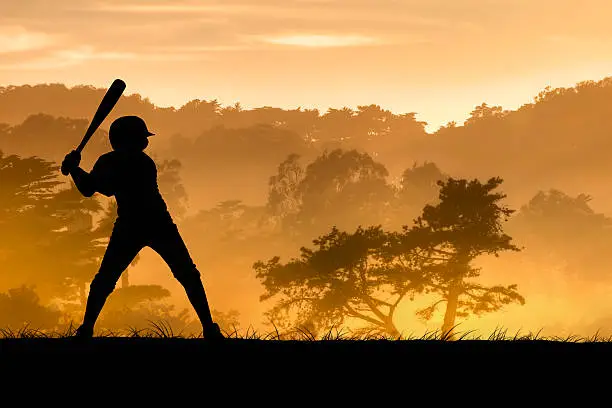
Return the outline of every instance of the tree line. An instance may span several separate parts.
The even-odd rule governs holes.
[[[611,80],[581,82],[572,88],[545,89],[530,103],[513,112],[485,104],[476,107],[463,125],[451,123],[428,135],[414,113],[397,115],[375,105],[330,110],[324,113],[306,109],[287,110],[268,107],[245,110],[239,104],[223,108],[215,101],[195,100],[180,108],[159,108],[138,96],[129,96],[118,106],[117,115],[139,112],[160,131],[154,152],[160,169],[160,186],[185,234],[195,245],[193,250],[211,272],[212,285],[239,298],[256,290],[263,291],[267,322],[289,311],[279,306],[297,286],[273,289],[267,277],[285,270],[311,270],[324,251],[343,253],[341,246],[369,242],[365,257],[375,274],[411,255],[410,251],[391,259],[388,252],[402,241],[420,237],[418,251],[455,247],[453,241],[430,241],[442,235],[426,219],[425,208],[442,205],[441,191],[451,182],[484,186],[497,181],[507,196],[500,209],[516,208],[504,224],[507,236],[515,238],[516,249],[499,249],[504,259],[521,260],[540,272],[532,275],[519,265],[511,272],[503,271],[507,299],[520,304],[527,287],[535,281],[544,286],[556,272],[569,281],[607,282],[609,262],[602,254],[609,246],[609,217],[592,208],[592,197],[583,191],[595,191],[605,198],[605,178],[601,176],[609,167],[606,153],[612,128],[606,106],[612,94]],[[68,88],[58,84],[0,88],[0,147],[3,151],[0,189],[2,213],[0,244],[2,302],[23,298],[30,303],[76,311],[104,247],[114,215],[110,203],[83,199],[62,179],[55,178],[56,164],[81,136],[88,123],[89,105],[96,105],[102,91],[89,87]],[[438,308],[453,298],[433,269],[450,269],[451,256],[417,269],[424,281],[404,294],[402,300],[418,295],[437,296]],[[162,288],[151,288],[151,296],[127,296],[119,311],[169,298]],[[101,129],[87,148],[84,166],[109,149],[105,129]],[[462,292],[456,299],[455,317],[495,310],[462,304],[474,298]],[[290,322],[322,327],[329,323],[326,312],[294,316]],[[378,300],[394,305],[380,296],[399,295],[392,282],[373,286]],[[323,295],[322,299],[348,300],[329,314],[351,319],[346,308],[359,300]],[[486,257],[486,251],[463,266],[466,271]],[[377,322],[389,321],[389,310],[379,316],[370,310]],[[495,284],[474,291],[483,297]],[[425,307],[418,315],[430,317],[434,310]],[[322,266],[333,283],[341,279]],[[19,286],[36,284],[35,293]],[[522,292],[509,286],[521,281]],[[125,275],[125,289],[129,288],[129,273]],[[218,279],[214,271],[228,272]],[[264,267],[277,258],[273,268]],[[313,283],[305,277],[301,284]]]
[[[474,107],[463,124],[451,122],[430,133],[425,130],[426,123],[418,119],[418,112],[396,114],[376,104],[330,109],[324,112],[306,108],[284,109],[265,106],[246,110],[238,104],[225,106],[214,100],[193,100],[178,108],[160,108],[138,95],[128,95],[122,98],[109,120],[92,140],[84,157],[86,166],[92,157],[107,150],[105,130],[112,119],[120,115],[137,113],[144,118],[157,135],[152,147],[160,157],[168,159],[180,158],[183,168],[183,177],[193,202],[201,208],[229,199],[241,199],[251,203],[264,201],[266,197],[265,184],[261,183],[286,156],[294,152],[311,161],[327,149],[361,150],[384,164],[391,176],[399,178],[406,166],[413,162],[432,161],[456,177],[471,178],[501,174],[514,206],[526,201],[539,190],[550,186],[577,193],[586,190],[606,200],[610,195],[603,174],[612,170],[607,154],[611,148],[609,134],[612,130],[612,122],[608,107],[612,98],[612,79],[606,78],[599,81],[585,81],[568,88],[545,88],[528,103],[515,110],[505,110],[500,106],[484,103]],[[57,161],[80,139],[91,116],[91,107],[97,105],[105,90],[86,86],[69,88],[60,84],[0,87],[0,145],[5,151],[24,156],[36,156]],[[241,196],[231,195],[239,187]],[[221,183],[218,178],[219,173],[225,177]]]
[[[408,166],[397,183],[388,182],[385,166],[359,150],[334,150],[325,152],[304,166],[299,155],[289,155],[268,179],[268,199],[264,206],[249,206],[238,200],[224,202],[191,215],[185,215],[186,193],[182,187],[179,160],[159,162],[160,186],[181,229],[189,236],[200,238],[192,250],[206,261],[206,270],[227,272],[227,282],[250,274],[262,288],[260,300],[267,305],[265,322],[286,328],[303,325],[317,331],[348,322],[395,336],[405,328],[393,317],[399,303],[424,294],[432,298],[432,303],[416,312],[422,319],[430,319],[438,309],[443,315],[442,332],[451,333],[457,319],[496,311],[509,304],[526,302],[515,283],[500,275],[498,284],[486,285],[479,282],[482,268],[474,263],[481,256],[526,250],[533,262],[547,263],[552,255],[565,262],[564,273],[592,280],[607,279],[608,259],[592,256],[610,242],[610,219],[589,208],[590,197],[584,194],[572,197],[557,190],[539,192],[516,213],[504,203],[501,177],[492,177],[485,180],[452,178],[430,162]],[[0,243],[4,313],[0,314],[0,323],[13,324],[40,315],[60,326],[82,311],[87,287],[96,271],[115,216],[113,202],[82,198],[73,187],[60,187],[56,164],[39,158],[0,155],[0,226],[3,232]],[[172,321],[178,326],[190,326],[189,315],[162,301],[170,295],[166,289],[155,285],[129,285],[129,269],[113,298],[105,324],[113,328],[158,317]],[[237,309],[226,312],[233,324],[238,324]],[[14,313],[18,304],[23,313]],[[512,240],[518,235],[520,245]]]

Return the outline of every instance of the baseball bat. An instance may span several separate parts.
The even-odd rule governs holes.
[[[75,150],[80,153],[84,148],[88,141],[111,111],[117,103],[126,87],[125,82],[120,79],[115,79],[107,91],[99,105],[81,142]],[[62,173],[67,176],[68,172],[66,169],[62,169]]]

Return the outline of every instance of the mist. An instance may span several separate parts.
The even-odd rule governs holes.
[[[612,311],[605,301],[611,288],[610,261],[606,254],[612,239],[612,191],[609,186],[612,117],[608,108],[612,95],[612,79],[596,81],[585,81],[568,88],[545,88],[517,110],[506,110],[499,106],[477,105],[464,123],[449,122],[434,132],[426,132],[426,123],[417,119],[418,112],[395,114],[373,103],[353,109],[342,107],[321,112],[315,109],[243,108],[239,105],[223,106],[214,100],[194,100],[179,108],[158,108],[142,95],[124,96],[83,152],[82,168],[90,170],[97,157],[110,150],[108,127],[116,117],[129,114],[141,115],[154,133],[147,151],[158,164],[159,188],[199,270],[212,308],[227,330],[240,329],[274,330],[267,313],[274,305],[274,299],[260,300],[266,291],[253,266],[278,255],[283,263],[300,256],[301,247],[313,247],[313,241],[335,227],[350,234],[358,228],[379,225],[386,231],[401,231],[404,225],[411,226],[426,206],[439,203],[439,180],[501,178],[502,202],[514,211],[502,225],[519,250],[476,257],[474,266],[480,268],[479,283],[494,285],[515,285],[526,303],[510,303],[493,312],[457,317],[458,330],[542,332],[549,335],[612,333]],[[104,91],[87,85],[70,88],[60,84],[0,87],[0,310],[0,325],[20,325],[35,318],[40,327],[59,327],[79,318],[90,280],[97,270],[115,215],[112,200],[98,196],[88,199],[79,196],[57,167],[64,157],[79,142]],[[126,271],[98,325],[108,329],[146,325],[148,320],[162,319],[177,327],[194,330],[194,316],[184,291],[158,255],[146,248]],[[392,321],[400,332],[418,334],[439,329],[445,316],[441,309],[425,321],[415,312],[431,303],[431,296],[420,294],[401,301]],[[360,327],[361,321],[348,319],[342,323],[348,327]]]

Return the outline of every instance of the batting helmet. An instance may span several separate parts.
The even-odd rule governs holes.
[[[154,133],[151,133],[147,128],[146,124],[143,119],[137,116],[124,116],[117,119],[112,123],[110,127],[109,134],[112,138],[114,135],[120,137],[124,135],[129,136],[127,135],[143,136],[148,137],[154,135]]]
[[[141,140],[142,138],[146,138],[153,135],[148,129],[144,120],[137,116],[124,116],[116,119],[111,125],[109,131],[109,137],[111,145],[114,147],[127,144],[132,144],[131,141]]]

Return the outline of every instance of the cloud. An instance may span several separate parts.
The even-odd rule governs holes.
[[[337,47],[360,46],[376,44],[378,40],[374,38],[360,35],[327,35],[306,34],[302,35],[290,35],[277,37],[265,38],[262,41],[273,44],[306,47]]]
[[[57,58],[49,57],[41,58],[0,64],[0,71],[45,71],[69,67],[75,65],[74,61],[61,60]]]
[[[63,18],[69,18],[69,24],[56,25],[67,35],[75,39],[74,45],[81,41],[101,48],[118,47],[122,50],[140,52],[144,49],[152,49],[156,46],[221,46],[215,52],[224,51],[223,47],[239,46],[246,51],[274,48],[280,50],[296,47],[309,48],[352,47],[388,43],[408,45],[425,41],[432,41],[450,32],[465,31],[465,27],[457,27],[461,22],[417,5],[409,7],[403,3],[386,0],[325,0],[179,0],[175,1],[165,0],[103,0],[97,1],[86,0],[68,6]],[[109,22],[113,25],[111,30],[102,30]],[[226,51],[240,51],[236,48]],[[78,30],[79,37],[74,36]]]
[[[91,46],[82,46],[74,48],[57,50],[47,54],[46,56],[0,64],[0,70],[26,70],[31,71],[60,69],[97,61],[153,62],[160,61],[199,61],[209,59],[206,55],[190,53],[191,52],[149,52],[140,53],[130,52],[118,52],[100,51]]]
[[[92,10],[104,12],[133,13],[167,14],[168,13],[206,13],[213,12],[220,13],[245,12],[254,8],[253,6],[237,5],[211,5],[181,3],[173,2],[175,3],[157,4],[112,4],[106,3],[98,4],[94,6],[86,8],[85,10]]]
[[[95,60],[101,61],[106,60],[131,60],[136,58],[136,55],[132,53],[108,52],[96,52],[93,47],[84,46],[72,49],[63,49],[54,51],[42,57],[27,59],[10,63],[0,64],[0,70],[47,70],[64,68]]]
[[[250,46],[240,45],[212,45],[208,46],[204,45],[200,46],[196,45],[192,46],[188,45],[187,46],[181,45],[175,45],[173,46],[158,46],[150,48],[154,51],[164,52],[171,53],[182,53],[186,54],[199,53],[213,53],[217,52],[238,51],[250,50],[254,49]]]
[[[48,47],[55,43],[55,40],[52,36],[42,32],[38,32],[30,31],[23,27],[19,26],[5,26],[0,28],[0,54],[36,50]]]
[[[128,52],[101,52],[96,50],[90,46],[83,46],[73,49],[60,50],[55,52],[55,57],[67,61],[76,62],[96,60],[127,60],[134,59],[138,56],[134,53]]]
[[[272,19],[279,22],[286,18],[308,20],[313,22],[322,21],[334,22],[335,24],[344,25],[351,21],[364,21],[397,22],[409,26],[441,26],[448,23],[448,19],[442,19],[435,14],[422,15],[416,10],[404,7],[394,3],[388,3],[384,8],[370,1],[360,2],[350,2],[323,0],[310,0],[296,1],[287,0],[280,2],[269,2],[259,1],[254,4],[236,3],[229,3],[201,4],[175,1],[171,2],[145,3],[112,3],[108,2],[89,5],[79,6],[76,10],[94,13],[105,12],[123,14],[152,14],[170,18],[176,14],[182,14],[186,18],[195,18],[204,14],[211,15],[255,18],[260,22]]]

